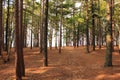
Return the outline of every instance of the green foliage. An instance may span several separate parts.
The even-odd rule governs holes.
[[[78,22],[80,23],[83,23],[84,21],[84,19],[82,18],[78,18]]]
[[[59,31],[60,21],[61,15],[61,11],[63,7],[63,14],[62,12],[63,18],[63,28],[66,29],[71,30],[69,31],[73,32],[73,28],[75,25],[75,28],[80,28],[80,31],[82,31],[86,29],[86,3],[85,1],[87,0],[50,0],[49,3],[49,25],[55,30]],[[39,33],[40,23],[40,19],[41,15],[40,17],[41,2],[38,2],[35,0],[34,5],[33,2],[32,4],[33,0],[24,0],[24,6],[23,4],[24,8],[23,15],[24,17],[26,13],[26,17],[23,24],[26,23],[28,27],[32,29],[33,33],[35,34]],[[89,22],[88,23],[90,30],[92,26],[91,23],[92,25],[92,16],[93,14],[95,16],[95,20],[96,19],[100,18],[101,20],[101,24],[102,28],[106,29],[105,28],[106,22],[106,14],[107,16],[106,7],[106,0],[100,0],[100,8],[99,8],[98,4],[98,0],[94,0],[94,5],[91,5],[91,0],[88,0],[88,18]],[[119,4],[115,4],[114,11],[114,15],[113,17],[115,21],[115,27],[118,27],[120,24],[120,6]],[[10,7],[10,15],[13,16],[14,14],[14,1],[12,1]],[[5,25],[7,9],[4,5],[3,9],[4,7],[4,23]],[[81,6],[79,7],[75,7],[76,2],[77,3],[81,3]],[[91,9],[92,6],[94,10],[94,13],[92,14]],[[119,3],[119,0],[115,0],[115,3]],[[100,13],[97,11],[100,9]],[[33,17],[33,23],[32,20],[32,15]],[[13,19],[12,19],[13,21],[15,20]],[[97,27],[96,27],[97,29],[99,28]]]

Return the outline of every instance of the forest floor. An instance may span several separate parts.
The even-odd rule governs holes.
[[[91,51],[90,54],[87,54],[85,48],[85,47],[74,48],[72,47],[63,47],[62,49],[62,53],[60,54],[59,55],[58,50],[52,49],[53,50],[48,50],[48,56],[49,66],[47,67],[43,67],[43,59],[42,54],[39,53],[39,48],[33,48],[32,50],[29,48],[25,48],[24,51],[24,58],[26,70],[26,77],[23,77],[23,80],[120,80],[120,54],[117,52],[113,52],[113,67],[104,67],[105,55],[105,48],[100,49],[102,50],[96,49],[96,51]],[[1,60],[0,62],[0,80],[15,80],[15,57],[13,52],[12,55],[10,57],[10,62],[3,64]]]

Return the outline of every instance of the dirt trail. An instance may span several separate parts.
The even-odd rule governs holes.
[[[47,67],[43,67],[42,54],[39,53],[38,48],[34,48],[33,50],[28,49],[28,48],[24,50],[24,54],[26,71],[26,77],[23,78],[23,80],[120,80],[120,56],[118,53],[114,52],[113,55],[113,65],[115,66],[108,68],[103,67],[104,63],[105,49],[99,50],[97,49],[96,51],[92,52],[89,54],[86,53],[85,48],[85,47],[74,48],[72,47],[64,47],[61,54],[58,53],[58,50],[52,49],[54,50],[49,50],[49,66]],[[0,62],[0,74],[1,72],[0,80],[14,80],[15,77],[14,56],[11,56],[12,60],[7,64],[1,64]]]

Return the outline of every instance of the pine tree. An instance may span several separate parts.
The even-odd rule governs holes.
[[[0,57],[2,54],[2,34],[3,30],[2,19],[2,1],[4,0],[0,0]]]
[[[107,27],[106,40],[106,49],[107,47],[106,51],[105,64],[104,65],[105,67],[109,67],[112,66],[112,25],[111,16],[112,18],[111,13],[112,15],[111,11],[112,7],[111,9],[111,1],[113,0],[107,0]]]
[[[92,39],[93,51],[95,51],[95,19],[94,10],[95,12],[94,7],[95,7],[94,4],[94,0],[92,0]]]
[[[21,40],[22,42],[22,18],[23,4],[23,0],[17,1],[19,0],[15,0],[15,31],[16,35],[15,33],[16,37],[15,35],[16,49],[16,65],[15,63],[16,67],[16,80],[22,80],[22,76],[25,76],[25,70],[24,63],[23,52],[23,48]]]
[[[47,42],[48,38],[47,40],[48,30],[48,4],[49,0],[45,0],[45,20],[44,24],[45,22],[44,26],[45,24],[44,29],[44,38],[43,45],[44,43],[43,48],[44,62],[44,66],[48,66],[48,55],[47,46]]]
[[[88,54],[89,52],[89,32],[88,19],[88,0],[86,0],[86,50]]]

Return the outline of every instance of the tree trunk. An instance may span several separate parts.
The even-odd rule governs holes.
[[[76,46],[76,30],[75,25],[75,21],[73,19],[73,43],[74,49]],[[74,7],[73,10],[73,17],[74,19],[75,12]]]
[[[86,50],[88,54],[89,52],[89,32],[88,19],[88,0],[86,0],[86,9],[87,7],[86,12]]]
[[[43,45],[44,43],[43,48],[43,53],[44,57],[43,55],[44,62],[44,66],[48,66],[48,53],[47,46],[47,42],[48,28],[48,6],[49,0],[45,0],[45,8],[46,6],[45,11],[45,20],[44,24],[45,22],[44,31],[44,38]]]
[[[107,30],[106,33],[107,31],[106,38],[106,49],[107,47],[106,51],[105,62],[104,66],[107,67],[111,67],[112,65],[112,25],[111,16],[112,18],[111,13],[112,15],[111,10],[111,5],[110,7],[111,3],[112,0],[107,0],[107,22],[108,22],[107,26]]]
[[[76,46],[76,34],[75,23],[73,23],[74,30],[73,33],[73,45],[75,49]]]
[[[92,0],[92,39],[93,51],[95,51],[95,22],[94,9],[94,1]]]
[[[22,76],[21,67],[20,63],[21,65],[20,58],[20,53],[21,55],[20,50],[19,37],[20,39],[19,33],[20,29],[19,31],[19,14],[18,16],[19,10],[19,1],[17,0],[15,0],[15,26],[16,38],[15,37],[16,41],[15,40],[16,44],[16,60],[15,65],[16,63],[16,80],[22,80]]]
[[[58,20],[56,20],[56,24],[55,22],[56,26],[55,33],[55,49],[57,49],[57,33],[58,29],[57,31],[58,24]],[[58,17],[57,8],[58,1],[56,1],[56,17]]]
[[[40,26],[40,53],[42,53],[43,49],[43,33],[44,31],[43,30],[44,26],[43,28],[44,24],[44,1],[43,0],[39,0],[41,1],[41,8],[40,17],[41,15],[40,21],[41,25]]]
[[[25,40],[23,39],[23,22],[22,22],[23,21],[23,0],[20,0],[20,10],[19,10],[20,12],[19,12],[19,16],[21,17],[19,18],[19,27],[20,27],[20,42],[19,42],[20,43],[21,59],[20,60],[21,60],[21,70],[22,70],[22,76],[25,76],[24,56],[23,56],[23,41]],[[21,42],[21,43],[20,42]]]
[[[33,32],[31,27],[31,48],[30,46],[31,50],[33,47],[33,33],[32,32]],[[32,0],[32,6],[33,4],[32,8],[32,12],[34,12],[34,0]],[[34,18],[33,20],[34,17],[32,13],[32,28],[34,25],[33,26],[34,20],[33,22]]]
[[[7,6],[8,5],[7,9],[7,13],[6,24],[6,33],[5,44],[6,42],[5,47],[5,52],[6,50],[8,54],[8,42],[9,44],[8,39],[9,31],[8,33],[9,27],[9,22],[10,18],[9,20],[10,15],[9,4],[10,0],[8,0]]]
[[[27,14],[25,10],[24,12],[24,20],[23,33],[23,41],[24,39],[23,43],[23,47],[27,47],[27,19],[26,21]],[[26,6],[25,4],[25,8],[26,10]]]
[[[52,47],[52,40],[53,30],[54,29],[50,28],[50,36],[49,43],[50,47],[49,45],[51,51]]]
[[[68,31],[66,27],[66,46],[68,46]]]
[[[11,39],[12,41],[11,37],[12,35],[11,34],[12,30],[12,26],[10,24],[10,19],[9,21],[9,26],[7,34],[7,60],[6,58],[5,63],[9,61],[10,59],[11,49],[10,51],[11,47]],[[11,19],[13,19],[12,17]],[[9,17],[10,17],[10,16],[9,15]],[[11,24],[12,24],[12,23],[11,22]]]
[[[80,24],[78,24],[77,31],[77,47],[79,47],[79,43],[80,35],[80,29],[79,28]]]
[[[33,43],[33,39],[32,28],[31,31],[31,44],[30,49],[34,48],[33,47],[32,45]]]
[[[84,46],[84,33],[82,33],[82,46]]]
[[[25,68],[24,63],[23,52],[23,48],[21,40],[22,42],[22,15],[23,11],[22,13],[23,9],[23,0],[17,1],[19,0],[15,0],[15,31],[16,35],[15,39],[16,45],[16,60],[15,58],[16,62],[15,60],[16,66],[16,80],[22,80],[22,76],[25,76]]]
[[[2,4],[3,0],[0,0],[0,56],[2,56],[2,42],[3,38],[2,40],[3,36],[2,33],[3,35],[3,30],[2,19],[3,21],[2,13],[3,15],[2,10]]]
[[[68,44],[70,47],[71,43],[71,33],[70,35],[71,31],[69,28],[68,35]]]
[[[34,42],[35,46],[35,47],[39,47],[39,34],[37,32],[36,37]]]
[[[99,39],[99,43],[98,41],[99,45],[99,49],[101,49],[102,39],[102,29],[101,25],[101,21],[100,17],[98,17],[100,18],[98,20],[99,33],[99,38],[98,36]],[[98,0],[98,9],[99,7],[98,12],[99,16],[100,16],[100,5],[100,0]]]
[[[60,38],[59,45],[59,53],[61,53],[62,41],[62,31],[63,19],[63,2],[61,2],[61,13],[60,26],[60,36],[59,40]]]
[[[57,49],[57,29],[55,32],[55,49]]]
[[[111,0],[111,5],[110,9],[111,15],[110,15],[111,17],[110,21],[111,19],[112,31],[112,51],[114,51],[114,37],[115,33],[114,26],[114,17],[113,19],[114,13],[114,0]]]

